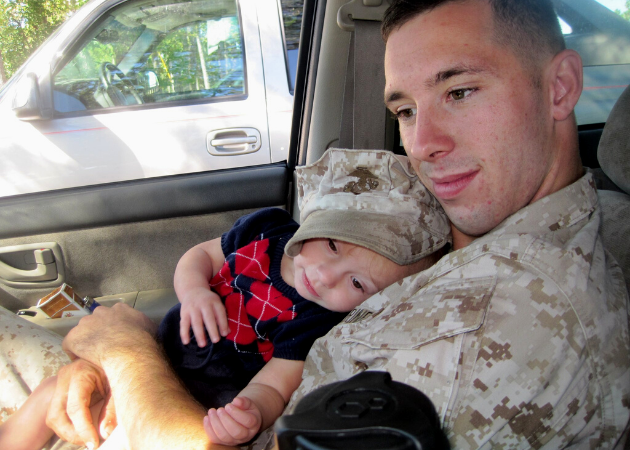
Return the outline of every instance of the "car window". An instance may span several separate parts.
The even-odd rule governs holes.
[[[584,125],[605,123],[609,113],[618,98],[630,82],[630,22],[614,12],[615,9],[625,10],[625,0],[556,0],[555,4],[567,46],[579,52],[584,64],[584,89],[576,110],[578,125]]]
[[[303,0],[281,0],[281,6],[283,19],[283,23],[285,43],[285,49],[287,56],[288,75],[289,79],[290,90],[293,91],[295,83],[299,42],[302,22]]]
[[[199,100],[205,101],[230,96],[246,95],[243,42],[236,0],[210,0],[180,3],[161,1],[129,3],[112,11],[90,34],[73,57],[58,70],[54,78],[54,104],[56,113],[65,113],[114,107],[169,102]]]

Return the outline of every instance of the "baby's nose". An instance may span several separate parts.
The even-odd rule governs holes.
[[[339,275],[335,267],[327,264],[324,264],[319,267],[318,271],[319,277],[320,282],[327,288],[331,288],[335,286],[339,279]]]

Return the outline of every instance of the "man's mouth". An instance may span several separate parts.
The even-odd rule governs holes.
[[[472,182],[479,172],[479,170],[475,170],[464,173],[456,174],[443,177],[432,177],[434,195],[441,200],[448,200],[454,198],[466,188]]]
[[[310,281],[306,275],[306,272],[303,272],[302,279],[303,284],[307,290],[312,295],[317,298],[319,298],[319,294],[317,292],[311,284]]]

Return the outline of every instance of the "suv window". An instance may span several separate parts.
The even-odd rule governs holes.
[[[244,58],[242,36],[235,0],[209,0],[191,3],[175,3],[169,2],[129,3],[113,11],[94,29],[77,54],[60,69],[54,78],[54,102],[56,111],[62,113],[100,109],[108,107],[202,99],[206,100],[216,97],[245,95]]]
[[[6,119],[0,135],[0,197],[185,174],[264,165],[286,160],[289,143],[293,98],[289,81],[294,81],[297,49],[300,34],[303,0],[92,0],[59,28],[63,39],[48,40],[18,72],[21,79],[7,85],[8,96],[0,97],[0,110]],[[11,110],[17,93],[32,96],[37,108]]]
[[[291,91],[293,91],[295,84],[299,42],[301,29],[303,6],[304,0],[281,0],[281,6],[283,18],[285,49],[287,55],[289,83]]]
[[[630,81],[630,23],[610,9],[620,8],[624,2],[615,0],[555,0],[556,7],[567,45],[581,55],[584,65],[584,90],[575,111],[579,125],[605,123],[609,113],[616,101]]]

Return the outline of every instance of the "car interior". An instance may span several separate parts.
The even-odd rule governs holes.
[[[630,120],[630,88],[626,88],[612,110],[603,131],[597,150],[597,157],[601,168],[595,171],[603,173],[605,177],[599,177],[598,190],[598,195],[602,210],[603,219],[600,231],[604,246],[612,253],[622,269],[627,287],[630,292],[630,253],[628,244],[630,239],[630,187],[629,173],[630,166],[628,146],[629,137],[627,125]]]
[[[287,209],[298,219],[299,215],[295,202],[293,172],[295,166],[315,162],[328,148],[385,149],[404,154],[394,121],[383,105],[384,72],[383,67],[384,44],[380,35],[380,20],[388,4],[385,0],[305,0],[298,60],[291,140],[288,161],[268,165],[77,188],[0,199],[0,267],[9,263],[3,252],[16,246],[56,243],[54,258],[58,270],[53,279],[35,282],[19,277],[0,285],[0,305],[15,311],[31,307],[42,297],[63,282],[69,283],[80,296],[90,296],[106,306],[121,300],[144,312],[157,322],[177,300],[172,287],[173,272],[180,256],[195,244],[220,236],[242,215],[262,207],[275,206]],[[604,215],[602,234],[605,244],[622,266],[629,286],[630,195],[628,136],[627,124],[630,119],[630,91],[626,89],[606,122],[579,126],[580,149],[584,164],[596,175]],[[64,335],[77,322],[77,318],[47,320],[37,316],[29,318]]]

